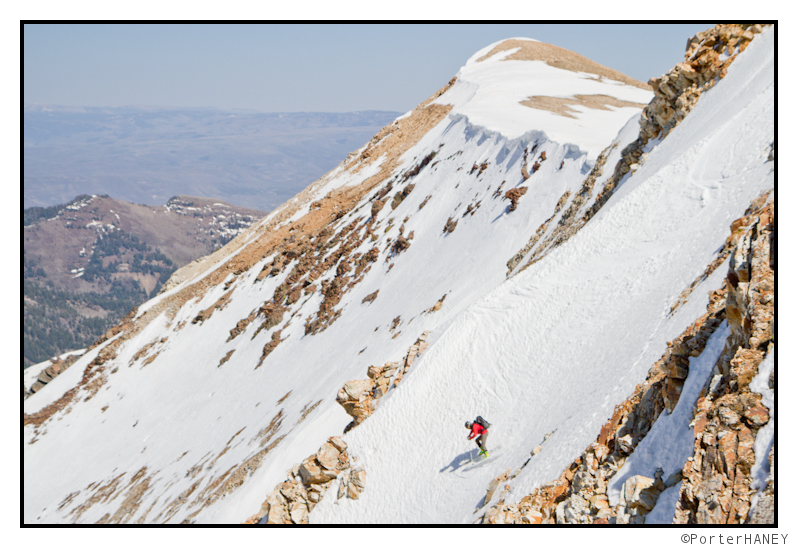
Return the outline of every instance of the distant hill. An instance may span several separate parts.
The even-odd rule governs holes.
[[[178,195],[161,207],[133,204],[103,196],[81,195],[66,204],[46,208],[36,207],[24,210],[23,274],[24,278],[24,367],[61,353],[88,345],[133,308],[155,294],[174,270],[220,247],[265,214],[261,211],[237,207],[216,200]]]
[[[333,167],[401,113],[370,111],[343,113],[259,113],[210,109],[178,109],[131,107],[94,108],[29,105],[24,108],[24,207],[47,206],[65,202],[80,194],[107,194],[129,202],[161,205],[172,195],[212,196],[234,204],[270,211],[290,198]]]

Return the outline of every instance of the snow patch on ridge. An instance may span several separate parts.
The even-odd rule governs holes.
[[[534,96],[561,98],[572,98],[577,95],[605,95],[621,100],[646,105],[653,96],[652,92],[611,80],[598,78],[594,75],[555,68],[542,61],[503,60],[515,52],[517,48],[502,51],[480,62],[475,61],[487,54],[501,41],[484,48],[475,54],[458,73],[458,79],[452,88],[433,102],[437,104],[454,106],[450,116],[461,114],[467,116],[472,123],[500,133],[509,139],[517,138],[533,128],[544,132],[553,140],[563,144],[573,143],[588,153],[589,159],[594,160],[629,118],[639,112],[642,108],[608,106],[607,110],[587,108],[581,105],[570,106],[576,119],[525,106],[520,103]]]

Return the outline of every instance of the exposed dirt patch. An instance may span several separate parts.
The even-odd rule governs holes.
[[[94,488],[95,491],[89,499],[69,512],[68,516],[74,516],[71,522],[75,523],[80,520],[82,514],[95,504],[99,502],[105,503],[113,500],[120,494],[117,491],[125,474],[121,473],[104,484],[101,483]],[[67,501],[65,500],[59,508],[68,506],[74,497]]]
[[[600,95],[575,95],[574,98],[564,98],[545,96],[533,96],[521,102],[522,105],[536,109],[549,111],[559,115],[571,118],[576,118],[580,111],[570,108],[577,105],[592,109],[605,110],[611,110],[607,107],[613,107],[620,108],[624,107],[645,108],[646,104],[639,103],[621,100],[610,96],[598,94]]]
[[[650,86],[627,76],[621,72],[611,69],[569,50],[554,45],[532,41],[511,39],[500,43],[487,54],[476,61],[482,61],[500,52],[516,48],[521,49],[507,57],[502,61],[518,60],[535,61],[543,61],[553,67],[574,72],[583,72],[592,74],[602,78],[618,81],[641,89],[650,90]]]
[[[127,523],[138,510],[144,495],[147,493],[152,475],[146,477],[147,467],[145,466],[140,469],[131,479],[129,483],[129,487],[126,495],[120,506],[115,513],[111,516],[107,514],[96,523]]]
[[[366,296],[361,302],[364,303],[370,303],[374,301],[377,297],[379,290],[376,290],[376,291]]]
[[[273,332],[270,342],[265,345],[263,349],[262,354],[257,365],[256,365],[255,369],[259,368],[263,363],[267,356],[282,342],[281,335],[281,330]]]
[[[450,217],[445,225],[443,229],[443,233],[453,233],[456,228],[458,222],[457,220],[453,220],[453,217]]]
[[[220,367],[230,359],[235,350],[230,350],[220,361],[219,365],[216,367]]]
[[[320,404],[324,400],[319,400],[312,404],[310,403],[306,404],[301,411],[301,416],[297,424],[303,422],[309,414],[313,412]]]
[[[191,322],[195,324],[199,322],[201,323],[210,318],[214,311],[218,309],[221,310],[225,308],[228,303],[231,296],[233,290],[230,290],[221,297],[212,305],[206,309],[200,312]]]
[[[30,415],[23,413],[23,426],[32,425],[37,428],[43,424],[57,412],[63,410],[68,413],[71,408],[71,404],[78,396],[80,389],[84,388],[88,393],[86,399],[90,399],[105,382],[107,376],[104,365],[105,361],[116,357],[115,350],[118,346],[119,338],[101,351],[97,357],[87,366],[78,385],[68,391],[56,401],[48,405],[39,411]]]
[[[260,447],[264,447],[278,431],[284,418],[284,409],[281,408],[266,427],[262,428],[255,436],[252,440],[258,441]]]

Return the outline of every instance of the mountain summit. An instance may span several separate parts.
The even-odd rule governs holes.
[[[24,402],[24,523],[582,523],[749,522],[772,511],[773,368],[774,166],[774,30],[760,25],[726,25],[691,39],[684,61],[646,87],[563,50],[521,38],[494,44],[477,53],[444,88],[387,126],[333,170],[213,254],[175,272],[156,297],[140,306],[79,359]],[[490,421],[489,459],[481,462],[463,424],[479,415]]]
[[[573,144],[588,153],[589,159],[594,160],[627,120],[651,100],[652,94],[649,86],[562,48],[528,39],[511,39],[495,43],[477,52],[458,73],[456,84],[435,103],[453,105],[452,115],[466,115],[471,123],[499,133],[509,139],[515,139],[531,131],[542,131],[551,139],[563,144]]]

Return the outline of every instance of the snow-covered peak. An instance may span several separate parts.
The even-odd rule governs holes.
[[[458,73],[458,80],[452,88],[434,102],[453,106],[451,116],[465,115],[472,124],[500,133],[508,139],[515,139],[533,130],[542,131],[552,140],[562,144],[574,144],[587,154],[589,160],[594,160],[629,119],[640,111],[654,97],[648,86],[563,48],[526,38],[515,38],[491,44],[471,57]]]

